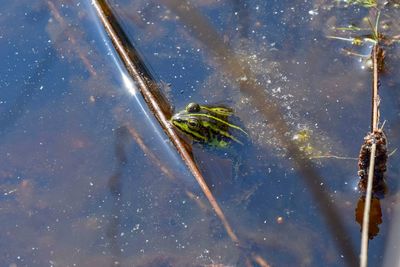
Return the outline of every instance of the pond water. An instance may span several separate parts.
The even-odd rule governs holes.
[[[186,10],[186,17],[173,8],[174,1],[108,1],[115,16],[175,111],[183,110],[189,102],[232,107],[240,124],[249,132],[248,142],[226,150],[210,149],[200,144],[193,144],[193,155],[211,190],[240,241],[240,246],[232,241],[176,150],[148,107],[115,50],[91,2],[70,0],[33,3],[26,1],[5,1],[0,16],[0,52],[2,60],[0,82],[0,225],[2,232],[0,243],[0,266],[262,266],[261,257],[272,266],[350,266],[358,257],[361,237],[359,224],[355,220],[355,211],[360,195],[357,189],[357,156],[371,122],[371,73],[360,57],[343,53],[343,48],[368,55],[372,45],[355,46],[348,42],[327,37],[356,37],[358,32],[336,31],[332,27],[346,27],[350,24],[366,25],[365,18],[374,14],[368,8],[331,1],[258,1],[254,0],[192,1],[195,8]],[[389,156],[387,172],[388,193],[380,201],[382,222],[378,233],[369,243],[369,266],[392,266],[397,254],[395,240],[389,242],[389,236],[399,236],[395,227],[399,201],[399,153]],[[400,146],[399,76],[395,75],[400,66],[398,42],[386,46],[385,70],[380,78],[381,116],[391,152]],[[308,155],[319,178],[317,186],[330,204],[319,198],[295,160],[282,143],[274,123],[276,117],[283,118],[288,128],[284,135]],[[398,2],[389,0],[390,4],[382,10],[381,26],[386,36],[398,38],[400,31]],[[220,43],[229,48],[230,56],[248,68],[249,76],[235,77],[233,70],[215,55]],[[260,93],[278,106],[279,113],[271,117],[262,112],[257,97]],[[221,42],[207,43],[201,37],[203,31],[216,31]],[[208,28],[196,28],[197,14],[206,19]],[[248,79],[254,79],[257,91],[243,88]],[[330,217],[332,205],[339,216]],[[344,228],[336,228],[335,220],[339,221]]]

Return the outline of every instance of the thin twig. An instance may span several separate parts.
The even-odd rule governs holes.
[[[366,196],[364,209],[362,229],[361,249],[360,258],[360,267],[367,267],[368,253],[368,241],[369,223],[370,211],[372,191],[373,180],[374,170],[375,159],[376,147],[376,143],[372,143],[371,150],[370,161],[368,179]]]
[[[255,254],[253,255],[252,256],[252,257],[255,263],[256,262],[259,266],[264,267],[270,267],[270,265],[260,256],[256,254]]]
[[[327,154],[329,155],[312,156],[308,158],[313,159],[319,159],[332,158],[342,160],[358,160],[358,158],[351,157],[347,157],[331,155]]]
[[[364,59],[368,59],[370,56],[370,54],[366,55],[361,54],[357,53],[345,48],[340,49],[347,54],[346,55],[359,57]]]
[[[369,222],[370,210],[372,191],[373,180],[375,165],[374,167],[375,162],[376,144],[374,139],[371,149],[367,186],[366,197],[364,209],[362,231],[361,247],[360,260],[360,267],[366,267],[368,260],[368,240]],[[377,55],[379,47],[375,45],[372,50],[373,66],[373,73],[372,96],[372,111],[371,130],[372,134],[378,130],[379,118],[379,106],[378,83],[379,78],[378,76],[378,72]]]
[[[388,157],[390,157],[394,155],[396,153],[397,149],[396,147],[393,151],[388,154]]]
[[[372,106],[373,110],[372,111],[372,123],[371,128],[372,132],[378,130],[379,118],[379,112],[378,108],[379,104],[378,85],[379,78],[378,75],[378,70],[377,57],[379,46],[375,45],[373,48],[372,54],[373,58],[373,89]]]

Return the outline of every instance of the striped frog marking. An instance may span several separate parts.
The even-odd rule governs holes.
[[[189,103],[184,109],[173,115],[170,121],[177,128],[186,135],[191,137],[194,141],[215,147],[224,148],[229,146],[233,142],[243,145],[244,137],[248,136],[247,132],[237,125],[228,120],[233,117],[233,110],[229,108],[220,106],[212,106],[200,105],[196,103]]]

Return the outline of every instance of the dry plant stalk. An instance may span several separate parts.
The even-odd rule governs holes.
[[[385,135],[382,129],[378,129],[373,132],[368,134],[364,138],[364,143],[361,147],[359,156],[358,161],[358,175],[360,178],[358,185],[360,192],[365,193],[367,192],[368,175],[369,171],[370,163],[370,156],[373,143],[376,145],[375,161],[374,170],[374,179],[372,187],[372,192],[378,196],[383,196],[386,191],[386,185],[384,177],[386,170],[386,165],[388,156],[387,151],[386,143],[387,143]]]
[[[254,254],[253,253],[252,258],[254,261],[255,262],[260,266],[263,267],[268,267],[270,266],[261,256]]]
[[[372,109],[372,120],[371,131],[374,132],[378,130],[379,118],[379,97],[378,93],[379,85],[379,80],[378,71],[379,73],[378,67],[379,69],[378,62],[378,53],[381,54],[382,49],[377,43],[373,48],[372,54],[373,58],[373,88]]]
[[[370,160],[369,173],[368,178],[367,191],[365,203],[363,218],[362,233],[361,244],[360,263],[360,267],[367,267],[368,253],[368,240],[369,222],[369,218],[371,202],[374,169],[375,155],[376,149],[376,145],[377,144],[373,143],[371,149]]]
[[[115,48],[125,65],[129,73],[136,83],[145,100],[153,112],[166,133],[169,137],[198,183],[223,225],[228,235],[235,244],[239,245],[239,240],[215,198],[211,192],[195,162],[183,142],[176,133],[170,124],[162,109],[154,96],[148,81],[137,68],[136,64],[131,59],[130,55],[125,46],[120,37],[117,33],[115,28],[116,21],[113,17],[110,9],[105,1],[93,1],[93,4],[105,28],[113,43]],[[112,20],[113,24],[109,21]]]
[[[386,171],[386,162],[387,158],[386,139],[382,129],[379,129],[379,107],[380,101],[378,92],[379,86],[379,66],[378,62],[380,55],[383,55],[383,51],[379,44],[375,44],[372,51],[373,69],[372,98],[372,110],[371,133],[367,135],[365,143],[361,149],[359,163],[359,174],[360,178],[359,186],[360,190],[366,192],[366,196],[364,210],[362,228],[361,248],[360,257],[360,267],[366,267],[368,260],[369,222],[371,205],[372,193],[378,193],[385,194],[384,172]],[[365,181],[365,171],[366,167],[369,167],[367,181]],[[367,162],[369,153],[370,153],[369,162]],[[365,183],[367,182],[366,191],[365,189]]]

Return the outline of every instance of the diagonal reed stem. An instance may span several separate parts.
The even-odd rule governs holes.
[[[218,203],[210,190],[196,164],[182,141],[173,129],[168,120],[162,107],[159,105],[158,100],[154,95],[154,91],[151,84],[149,84],[152,80],[147,70],[141,69],[142,66],[136,66],[139,62],[137,53],[133,54],[133,48],[126,36],[122,36],[119,34],[122,30],[105,0],[93,0],[93,4],[106,30],[112,41],[114,46],[125,65],[132,78],[133,78],[145,100],[153,112],[166,133],[169,137],[198,183],[215,212],[221,221],[227,233],[233,242],[237,245],[240,243],[238,238],[224,214]],[[135,61],[132,60],[131,56],[135,56]],[[125,37],[127,40],[120,40]]]

